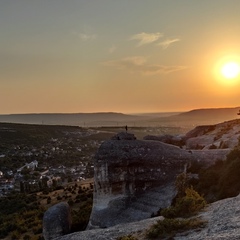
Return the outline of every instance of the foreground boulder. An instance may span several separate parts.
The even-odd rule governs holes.
[[[68,204],[64,202],[61,202],[51,207],[44,213],[43,222],[43,236],[45,240],[49,240],[54,239],[57,237],[70,233],[71,223],[71,219],[70,208]]]

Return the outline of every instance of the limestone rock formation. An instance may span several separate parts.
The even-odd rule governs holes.
[[[94,163],[95,167],[94,183],[95,187],[92,211],[89,224],[89,228],[101,227],[100,228],[113,226],[117,224],[136,221],[148,218],[157,213],[158,209],[169,206],[175,194],[174,182],[178,174],[184,171],[187,165],[192,161],[202,159],[200,154],[197,159],[194,158],[194,154],[175,146],[156,141],[150,141],[136,140],[132,134],[126,133],[121,133],[109,140],[104,142],[100,147],[95,157]]]
[[[169,144],[175,145],[177,146],[181,146],[185,144],[183,136],[174,136],[167,134],[165,134],[163,135],[158,136],[148,135],[143,138],[145,140],[153,140],[163,142]]]
[[[121,132],[112,137],[112,140],[136,140],[136,136],[135,138],[134,134],[129,133],[125,132]]]
[[[229,239],[234,240],[240,240],[240,194],[236,197],[221,200],[211,204],[207,207],[196,217],[200,217],[203,220],[207,221],[206,227],[199,229],[190,231],[178,234],[173,238],[176,240],[225,240]],[[159,220],[164,219],[161,217],[157,217],[155,218],[151,218],[132,223],[116,225],[116,226],[105,229],[97,229],[89,230],[82,232],[78,232],[57,238],[56,240],[87,240],[91,239],[98,240],[113,239],[117,239],[117,237],[125,236],[131,234],[136,237],[140,240],[145,240],[145,232],[150,226],[154,224]]]
[[[218,124],[209,126],[200,126],[187,133],[185,137],[185,144],[187,149],[204,149],[202,150],[211,149],[231,149],[235,147],[238,143],[238,140],[240,136],[240,119],[229,121]]]
[[[185,166],[190,158],[191,154],[177,147],[154,141],[143,141],[137,140],[128,133],[120,133],[111,140],[104,142],[99,149],[95,157],[95,172],[94,179],[95,187],[92,213],[90,218],[89,227],[107,227],[122,223],[131,222],[147,218],[158,211],[161,206],[165,207],[171,204],[171,201],[175,193],[173,185],[176,175],[183,171]],[[120,139],[119,136],[126,136]]]
[[[126,235],[133,234],[139,232],[143,232],[152,225],[163,219],[163,218],[164,217],[160,216],[158,217],[152,218],[139,221],[131,223],[120,224],[113,227],[102,229],[96,229],[88,230],[80,232],[73,233],[62,237],[57,238],[56,240],[115,240],[119,237],[128,236]]]
[[[240,119],[235,119],[237,120],[233,120],[213,125],[198,126],[184,135],[182,136],[174,136],[168,135],[152,136],[150,135],[143,138],[146,140],[154,140],[163,142],[179,146],[189,150],[193,150],[193,149],[197,150],[226,149],[231,149],[238,144],[238,140],[240,136]]]
[[[197,162],[206,167],[212,164],[219,159],[224,160],[231,149],[238,143],[238,139],[240,135],[240,120],[235,120],[215,125],[198,127],[188,133],[184,136],[170,137],[172,136],[156,137],[148,137],[143,140],[137,140],[134,135],[126,132],[119,133],[110,140],[104,142],[100,147],[94,159],[95,170],[94,183],[94,192],[93,207],[89,223],[89,229],[94,228],[108,228],[106,229],[95,229],[72,234],[57,238],[63,240],[68,239],[72,240],[79,239],[110,239],[136,232],[143,228],[142,222],[147,226],[158,218],[150,218],[161,208],[169,206],[175,194],[174,182],[178,174],[186,170],[192,163]],[[240,196],[232,199],[227,199],[211,204],[205,213],[199,215],[208,221],[207,227],[197,232],[191,231],[186,235],[179,235],[174,239],[240,239],[239,212],[240,200]],[[165,143],[166,142],[182,146],[180,147]]]
[[[236,196],[238,197],[229,198],[218,201],[211,204],[206,208],[204,212],[199,214],[202,219],[207,221],[206,227],[200,230],[196,231],[190,231],[187,235],[186,233],[182,236],[175,237],[174,239],[179,240],[191,240],[189,239],[196,240],[224,240],[228,239],[235,240],[240,239],[240,199],[240,195]]]
[[[45,240],[49,240],[54,239],[60,236],[62,236],[69,233],[70,232],[71,222],[71,218],[70,209],[69,205],[65,202],[61,202],[51,207],[44,213],[43,222],[43,236]]]

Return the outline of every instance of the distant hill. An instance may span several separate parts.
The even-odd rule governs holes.
[[[157,122],[160,124],[164,125],[168,124],[169,126],[173,125],[180,126],[193,126],[210,124],[214,124],[239,118],[238,111],[239,113],[240,107],[235,107],[233,108],[217,108],[197,109],[193,110],[174,115],[173,116],[163,117],[151,119],[152,122]]]
[[[220,119],[229,120],[237,118],[237,113],[239,112],[240,108],[240,107],[237,107],[233,108],[217,108],[201,109],[197,109],[182,113],[177,116],[180,117],[187,118],[202,119]]]
[[[172,112],[165,113],[163,112],[158,113],[128,114],[112,112],[86,113],[50,113],[28,114],[18,114],[0,115],[0,122],[31,124],[58,125],[70,125],[86,127],[116,126],[122,126],[126,125],[131,126],[154,127],[159,126],[184,126],[192,128],[192,127],[197,125],[216,124],[221,122],[235,119],[239,117],[238,113],[240,109],[240,107],[233,108],[221,108],[201,109],[197,109],[182,113]]]
[[[53,114],[49,113],[49,114],[44,113],[36,114],[18,114],[0,115],[0,122],[18,123],[31,124],[57,125],[64,125],[87,126],[116,126],[122,124],[127,124],[131,122],[142,120],[146,119],[148,117],[130,115],[119,113],[109,112],[104,113],[72,113],[68,114],[62,113]]]

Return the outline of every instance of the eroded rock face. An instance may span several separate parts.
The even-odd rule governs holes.
[[[229,121],[225,122],[214,125],[210,125],[198,126],[184,135],[180,136],[163,135],[157,136],[152,136],[150,135],[143,138],[146,140],[154,140],[176,145],[189,150],[197,150],[228,149],[232,149],[238,144],[238,140],[240,136],[240,119],[236,119]]]
[[[43,222],[43,236],[45,240],[50,240],[67,234],[70,233],[71,223],[71,218],[70,209],[69,205],[65,202],[61,202],[51,207],[44,213]]]
[[[208,205],[204,211],[200,213],[197,217],[198,217],[206,222],[206,226],[200,229],[192,230],[178,234],[173,238],[176,240],[229,240],[227,239],[236,240],[240,240],[240,195],[236,196],[238,197],[229,198],[222,200],[216,202]],[[97,229],[81,232],[74,233],[63,237],[57,238],[57,240],[87,240],[92,239],[99,240],[112,239],[116,239],[121,236],[125,236],[129,234],[133,234],[135,236],[140,240],[146,239],[144,236],[144,232],[152,225],[158,221],[162,221],[163,217],[157,217],[140,221],[133,223],[119,225],[106,229]],[[143,233],[139,235],[139,231]]]
[[[94,188],[93,207],[89,223],[88,228],[103,228],[113,226],[118,224],[137,221],[148,218],[156,214],[160,208],[164,208],[170,206],[173,199],[176,194],[174,184],[177,175],[181,173],[194,162],[202,163],[202,165],[208,166],[212,164],[217,160],[224,160],[229,150],[194,150],[190,151],[179,147],[158,141],[144,140],[136,140],[135,135],[124,132],[116,135],[110,140],[104,142],[100,147],[95,157],[94,164]]]
[[[151,215],[156,214],[160,207],[166,207],[170,205],[172,200],[175,195],[174,182],[176,177],[179,173],[183,172],[189,162],[192,158],[192,154],[178,147],[155,141],[146,141],[134,140],[136,138],[126,133],[119,134],[111,140],[104,142],[100,147],[95,157],[95,173],[94,180],[95,187],[92,213],[90,219],[89,228],[100,227],[106,227],[113,226],[120,223],[132,222],[151,217]],[[126,136],[119,139],[119,135]]]
[[[201,126],[197,127],[186,134],[185,139],[186,139],[185,144],[187,149],[204,149],[202,150],[211,149],[231,149],[235,147],[238,143],[238,140],[240,136],[240,119],[229,121],[218,124],[209,126]]]

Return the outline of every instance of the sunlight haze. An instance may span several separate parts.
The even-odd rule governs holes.
[[[0,5],[0,27],[1,31],[0,52],[0,114],[19,113],[63,113],[86,112],[118,112],[129,113],[185,111],[198,108],[207,108],[234,107],[239,106],[240,94],[240,78],[239,74],[240,56],[240,17],[239,13],[240,1],[236,0],[204,0],[200,1],[186,0],[129,0],[116,1],[100,0],[43,0],[39,1],[19,0],[1,0]]]

